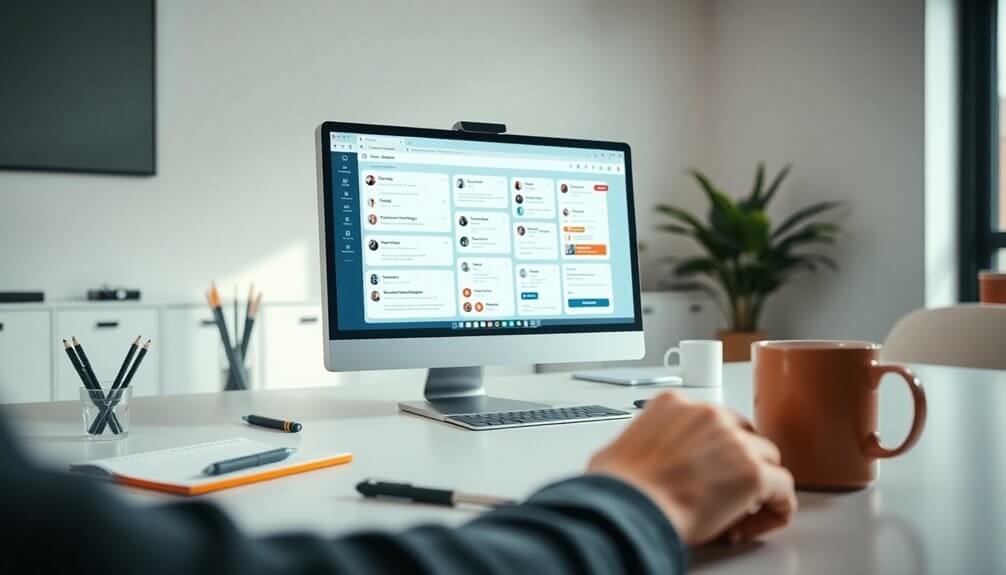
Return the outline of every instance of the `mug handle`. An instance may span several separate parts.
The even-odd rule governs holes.
[[[672,347],[665,352],[662,360],[664,368],[670,368],[671,366],[669,362],[672,355],[677,354],[680,365],[681,352],[679,347]]]
[[[927,412],[927,405],[925,393],[921,382],[913,372],[904,366],[891,364],[884,365],[874,362],[871,366],[869,383],[870,389],[875,390],[879,388],[881,379],[885,374],[895,373],[901,376],[906,382],[912,394],[914,405],[914,414],[910,430],[907,437],[898,447],[891,449],[883,446],[877,432],[872,433],[867,437],[866,450],[867,454],[876,458],[891,458],[907,452],[919,439],[925,423]]]

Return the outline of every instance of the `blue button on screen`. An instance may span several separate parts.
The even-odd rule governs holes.
[[[521,292],[520,296],[522,300],[537,300],[539,296],[538,292]]]
[[[571,308],[581,308],[604,307],[609,307],[610,303],[608,298],[596,298],[594,299],[568,299],[568,306]]]

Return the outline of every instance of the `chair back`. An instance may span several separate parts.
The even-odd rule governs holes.
[[[974,304],[964,304],[949,307],[916,310],[901,318],[892,329],[885,342],[882,356],[885,361],[907,362],[990,369],[1006,369],[1006,305]]]

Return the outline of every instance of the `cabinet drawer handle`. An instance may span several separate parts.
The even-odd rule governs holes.
[[[300,318],[300,323],[303,324],[313,324],[317,323],[318,319],[316,316],[304,316]]]
[[[119,321],[99,321],[94,325],[98,329],[113,329],[119,327]]]
[[[204,319],[199,322],[200,327],[208,327],[213,326],[215,325],[215,321],[211,319]]]

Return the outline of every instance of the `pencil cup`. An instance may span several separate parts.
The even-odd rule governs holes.
[[[124,389],[111,390],[110,382],[103,382],[101,390],[93,390],[81,387],[79,393],[85,437],[94,440],[117,440],[127,438],[129,430],[129,415],[132,396],[132,388],[128,387]]]

